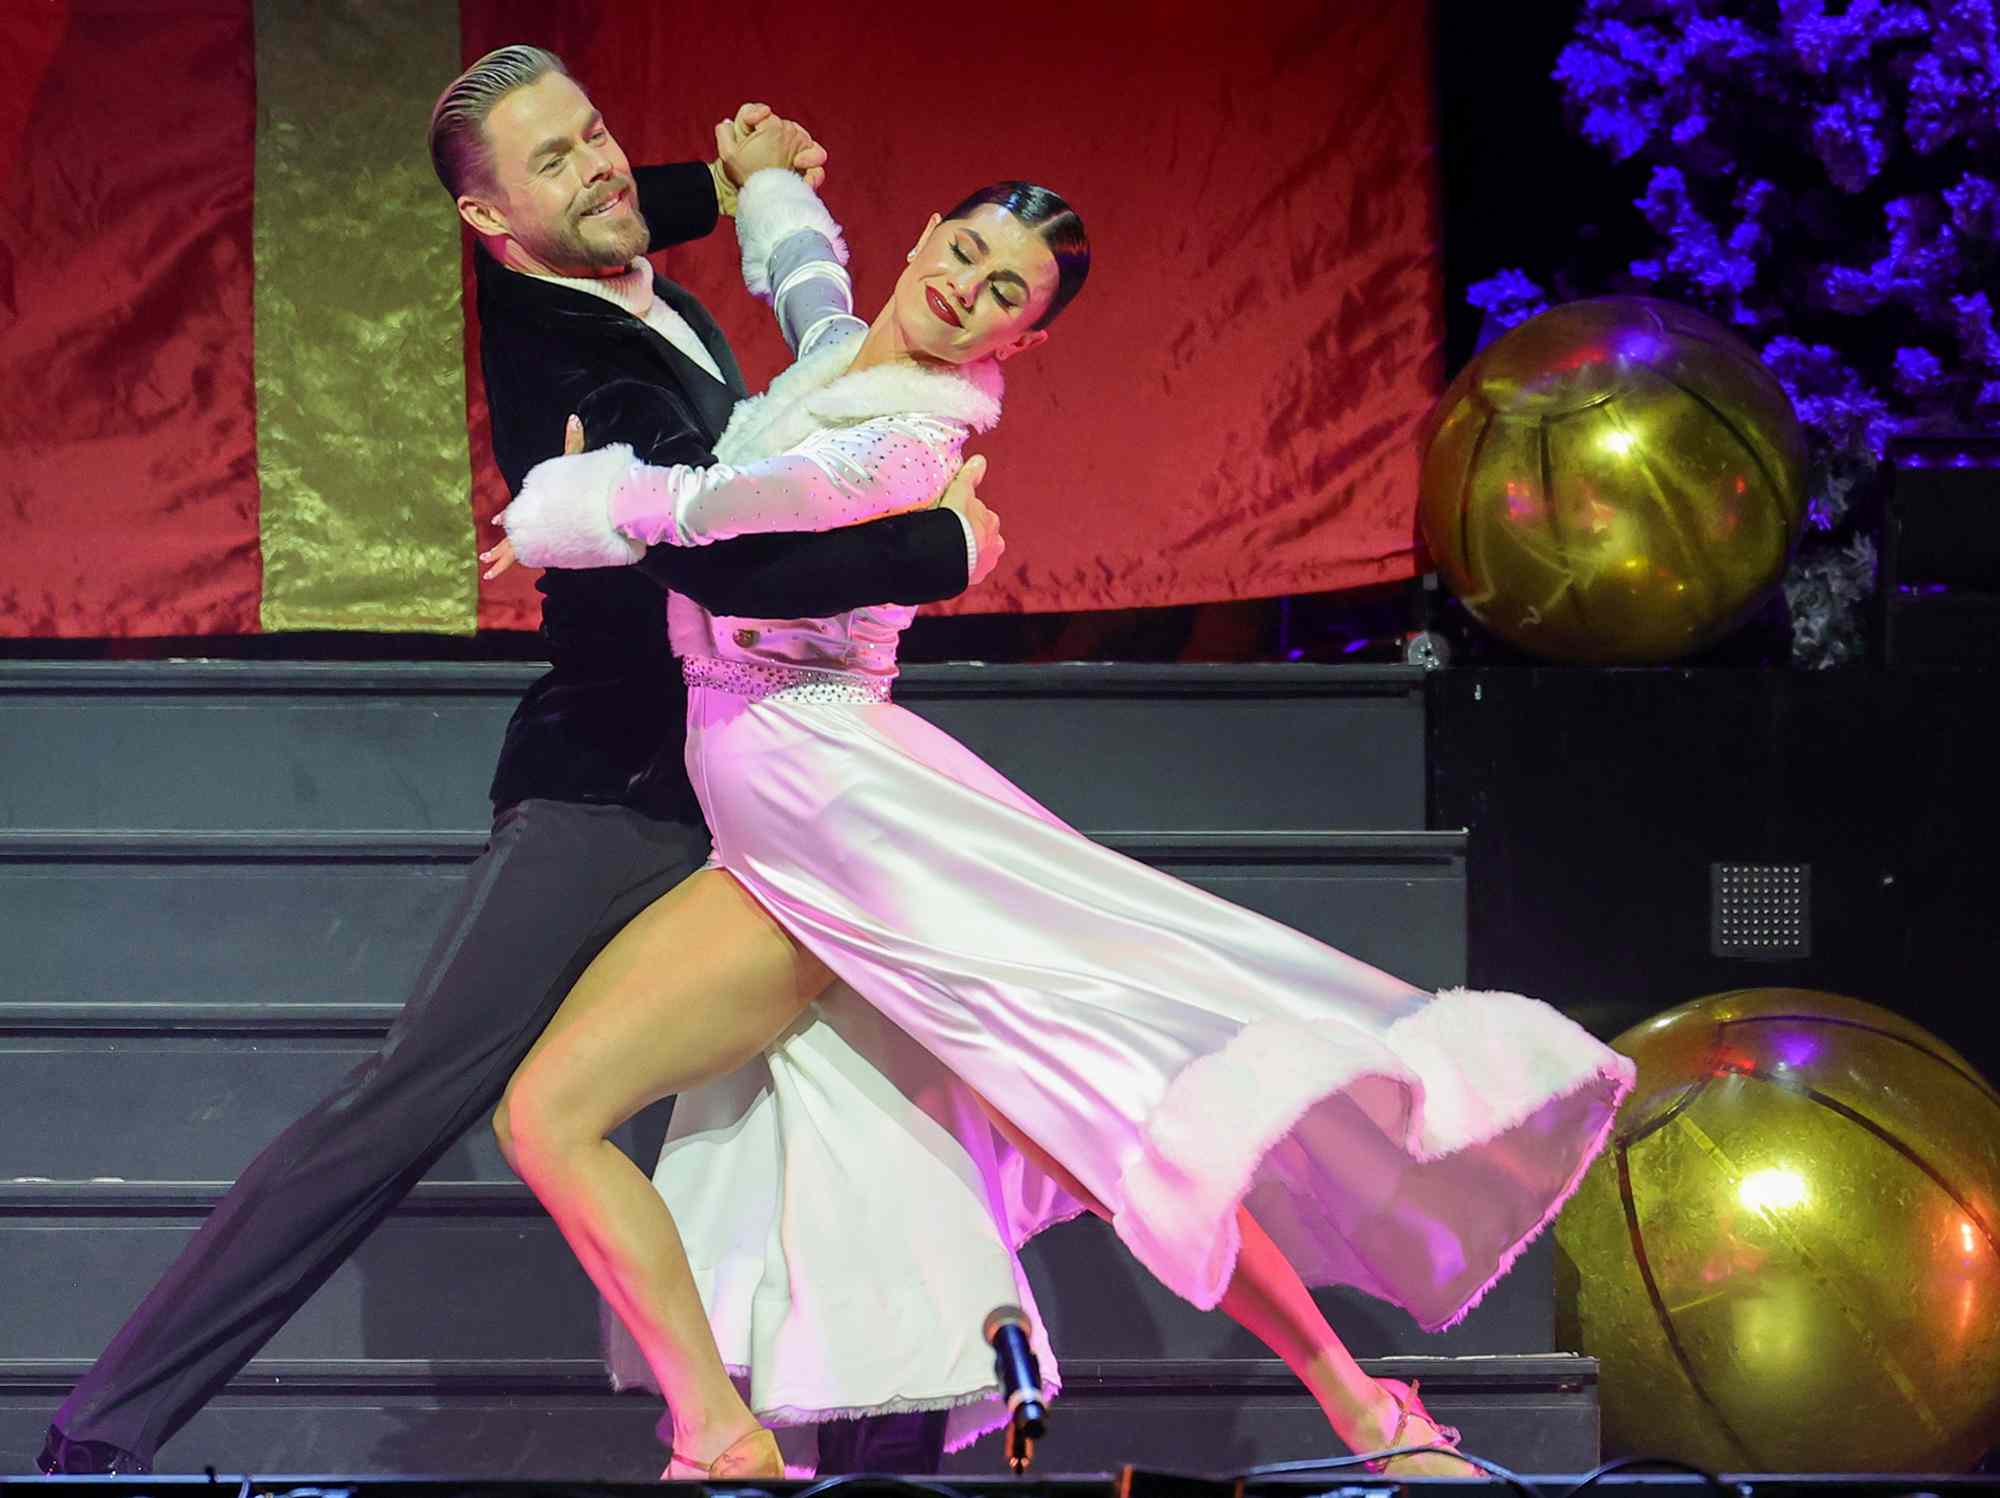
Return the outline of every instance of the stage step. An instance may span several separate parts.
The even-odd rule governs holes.
[[[598,1298],[538,1205],[518,1182],[431,1180],[421,1184],[274,1339],[271,1356],[300,1359],[408,1358],[535,1360],[596,1357]],[[228,1184],[220,1181],[19,1180],[0,1185],[0,1309],[10,1353],[48,1358],[92,1357],[171,1261]],[[1022,1255],[1060,1358],[1246,1358],[1263,1349],[1225,1316],[1194,1310],[1143,1272],[1102,1222],[1082,1219],[1046,1231]],[[1316,1295],[1342,1340],[1367,1353],[1460,1355],[1550,1351],[1552,1249],[1538,1242],[1465,1321],[1441,1335],[1424,1334],[1405,1314],[1353,1291],[1323,1290]]]
[[[507,664],[150,662],[131,663],[0,662],[0,827],[61,829],[258,830],[485,829],[487,784],[509,713],[540,667]],[[1425,826],[1423,672],[1406,667],[1056,665],[1028,667],[912,666],[897,683],[897,699],[957,737],[1065,819],[1087,831],[1402,830]]]
[[[449,1472],[469,1477],[644,1481],[657,1474],[663,1457],[654,1429],[658,1403],[645,1395],[609,1395],[594,1364],[553,1361],[533,1366],[441,1361],[256,1362],[162,1453],[161,1472],[197,1472],[212,1464],[220,1473]],[[1230,1471],[1258,1463],[1335,1455],[1339,1451],[1316,1407],[1280,1362],[1256,1359],[1200,1362],[1116,1360],[1067,1364],[1065,1393],[1052,1409],[1050,1434],[1038,1450],[1037,1475],[1111,1471],[1130,1461],[1154,1470]],[[1594,1465],[1597,1445],[1596,1366],[1590,1359],[1548,1356],[1496,1358],[1395,1358],[1363,1360],[1372,1375],[1421,1379],[1427,1405],[1440,1419],[1461,1427],[1466,1448],[1521,1473],[1580,1472]],[[39,1445],[49,1406],[83,1369],[77,1362],[0,1362],[0,1471],[25,1471]],[[996,1435],[946,1459],[946,1474],[991,1474],[1004,1469]]]
[[[397,1002],[418,971],[486,838],[481,832],[0,832],[0,933],[10,952],[0,994],[3,1005],[265,1005],[278,1014],[297,1006]],[[1463,981],[1465,842],[1450,832],[1194,833],[1111,831],[1098,841],[1430,987]],[[14,1011],[0,1008],[0,1026],[14,1023]]]

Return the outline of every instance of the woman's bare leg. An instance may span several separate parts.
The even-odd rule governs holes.
[[[1355,1453],[1384,1449],[1397,1422],[1400,1407],[1386,1389],[1364,1372],[1335,1334],[1283,1252],[1245,1208],[1237,1208],[1240,1247],[1236,1267],[1218,1307],[1275,1352],[1305,1384],[1343,1442]],[[1106,1221],[1111,1216],[1102,1204],[1042,1148],[982,1098],[981,1105],[996,1128],[1085,1207]],[[1398,1475],[1476,1476],[1469,1464],[1439,1452],[1393,1459],[1388,1465]],[[1435,1434],[1418,1418],[1405,1427],[1404,1444],[1424,1444]]]
[[[1355,1453],[1388,1448],[1401,1408],[1384,1385],[1367,1375],[1335,1334],[1288,1259],[1251,1214],[1239,1206],[1237,1216],[1241,1244],[1235,1269],[1219,1308],[1275,1351],[1306,1385],[1344,1443]],[[1440,1451],[1393,1458],[1387,1469],[1400,1476],[1480,1476],[1470,1464]],[[1439,1439],[1439,1431],[1420,1416],[1408,1421],[1399,1444],[1424,1445]]]
[[[671,1214],[646,1175],[607,1136],[650,1102],[724,1074],[747,1062],[787,1027],[831,979],[726,872],[699,872],[642,912],[588,967],[511,1081],[493,1123],[505,1156],[553,1217],[588,1274],[637,1340],[671,1408],[678,1454],[708,1461],[756,1423],[724,1369]]]

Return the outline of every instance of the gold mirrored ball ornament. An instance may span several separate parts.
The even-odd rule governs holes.
[[[1671,303],[1638,297],[1606,297],[1553,307],[1506,333],[1475,357],[1451,384],[1425,423],[1419,519],[1426,544],[1447,584],[1480,623],[1517,646],[1548,658],[1606,664],[1659,662],[1684,657],[1720,640],[1778,586],[1799,534],[1806,504],[1804,438],[1785,391],[1749,347],[1719,323]]]
[[[1672,1009],[1611,1042],[1637,1062],[1637,1081],[1607,1147],[1557,1221],[1559,1345],[1598,1357],[1605,1455],[1668,1456],[1718,1471],[1964,1471],[2000,1437],[2000,1095],[1948,1046],[1902,1016],[1852,999],[1798,989],[1729,992]]]

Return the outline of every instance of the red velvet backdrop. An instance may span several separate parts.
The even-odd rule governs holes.
[[[1437,387],[1440,328],[1427,7],[1402,0],[1098,3],[957,10],[903,0],[873,0],[864,12],[815,3],[590,5],[578,0],[461,0],[463,55],[533,39],[565,54],[638,160],[707,155],[714,122],[747,96],[764,98],[811,123],[835,152],[828,200],[848,227],[863,310],[877,306],[926,214],[995,177],[1037,178],[1071,196],[1090,226],[1097,258],[1091,284],[1043,348],[1012,364],[1006,425],[983,445],[995,463],[985,493],[1005,517],[1010,549],[1000,574],[957,607],[981,611],[1127,607],[1338,588],[1412,574],[1416,423]],[[0,439],[8,464],[0,499],[0,634],[139,636],[254,632],[260,588],[250,246],[256,95],[249,0],[33,0],[0,6],[0,146]],[[783,346],[739,287],[731,234],[669,254],[665,265],[721,314],[754,385],[782,366]],[[532,595],[518,574],[481,596],[482,624],[533,625]],[[482,518],[498,506],[474,380],[474,502]]]
[[[1062,191],[1082,213],[1094,242],[1093,278],[1042,349],[1009,364],[1007,419],[983,445],[994,465],[983,492],[1005,521],[1009,552],[992,582],[948,609],[981,612],[1130,607],[1334,589],[1414,574],[1415,426],[1438,389],[1441,325],[1428,7],[1405,0],[1260,0],[1249,6],[1190,0],[952,9],[914,0],[876,0],[852,11],[807,0],[607,7],[566,0],[461,0],[466,60],[511,41],[537,41],[564,56],[636,161],[707,155],[713,123],[746,98],[762,99],[810,124],[834,153],[826,199],[847,230],[861,311],[877,309],[925,217],[992,179],[1026,176]],[[728,229],[660,262],[722,318],[754,390],[783,366],[784,345],[741,288]],[[483,624],[530,623],[533,598],[519,581],[482,598]],[[491,474],[481,479],[481,519],[504,501]]]
[[[255,633],[261,584],[252,356],[251,222],[255,98],[249,0],[180,0],[168,6],[129,0],[38,0],[4,6],[0,43],[7,57],[0,115],[0,447],[7,469],[0,505],[9,533],[0,550],[0,633],[22,637]]]

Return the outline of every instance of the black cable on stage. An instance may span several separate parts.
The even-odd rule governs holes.
[[[962,1491],[946,1483],[896,1475],[855,1473],[836,1475],[819,1480],[795,1494],[791,1498],[816,1498],[832,1492],[880,1492],[886,1494],[913,1495],[921,1494],[931,1498],[967,1498]]]
[[[1627,1457],[1602,1463],[1562,1494],[1560,1498],[1575,1498],[1606,1476],[1633,1469],[1658,1468],[1688,1473],[1702,1478],[1710,1488],[1719,1494],[1726,1494],[1733,1498],[1752,1491],[1752,1484],[1727,1484],[1719,1474],[1698,1465],[1669,1457]]]
[[[1343,1470],[1402,1455],[1442,1451],[1436,1445],[1413,1445],[1339,1457],[1311,1458],[1255,1465],[1230,1474],[1235,1480],[1248,1481],[1258,1478]],[[1468,1452],[1456,1451],[1448,1454],[1477,1468],[1505,1484],[1522,1498],[1542,1498],[1522,1476],[1501,1465]],[[1391,1474],[1369,1474],[1393,1481]]]
[[[280,1491],[268,1491],[261,1498],[353,1498],[355,1490],[351,1487],[294,1486]],[[252,1474],[244,1473],[235,1479],[238,1483],[236,1498],[256,1498],[257,1481]],[[205,1465],[201,1471],[209,1487],[220,1487],[224,1479],[215,1466]],[[4,1479],[0,1479],[0,1485],[4,1485]]]

